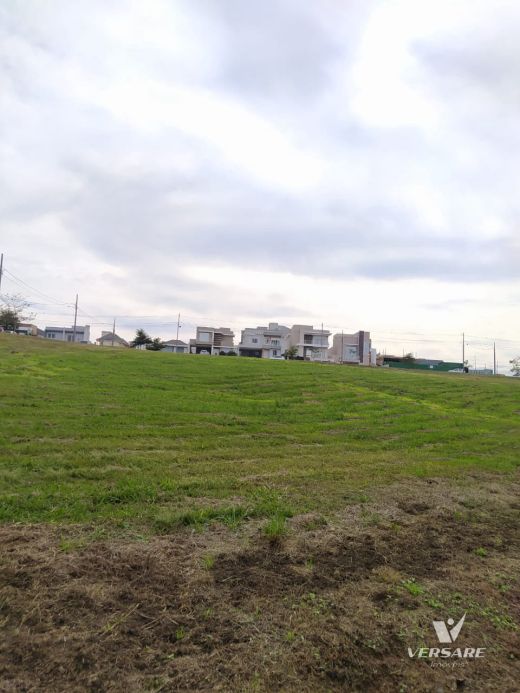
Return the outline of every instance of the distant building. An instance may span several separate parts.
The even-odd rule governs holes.
[[[286,349],[290,329],[277,323],[269,323],[268,327],[261,326],[254,328],[245,328],[241,334],[241,341],[238,347],[238,352],[240,356],[246,356],[259,358],[278,359],[282,359]]]
[[[234,333],[230,328],[196,327],[196,339],[190,339],[189,345],[190,353],[216,355],[223,353],[227,353],[231,351],[236,352],[234,345]]]
[[[490,376],[494,375],[493,369],[487,368],[468,368],[468,373],[474,375],[481,375]]]
[[[167,352],[180,353],[188,353],[189,349],[188,344],[180,340],[175,339],[171,339],[163,342],[164,346],[165,344],[163,351]]]
[[[446,362],[442,360],[435,359],[411,358],[389,355],[383,355],[383,366],[392,368],[411,369],[442,371],[446,372],[460,369],[462,372],[463,366],[462,362]]]
[[[297,351],[296,356],[305,360],[320,361],[328,361],[328,349],[329,345],[328,340],[331,334],[328,330],[316,329],[312,326],[298,324],[292,326],[287,340],[288,347],[296,347]]]
[[[129,347],[129,343],[125,340],[115,333],[110,331],[102,331],[102,335],[96,339],[96,343],[100,346],[119,347]]]
[[[18,334],[22,335],[40,337],[44,337],[45,335],[44,331],[38,328],[36,325],[24,323],[20,323],[15,331]]]
[[[75,337],[74,336],[74,327],[54,327],[56,326],[45,327],[44,334],[45,338],[68,342],[87,343],[90,341],[90,328],[89,324],[84,326],[76,326]]]
[[[359,331],[353,334],[337,333],[333,336],[333,345],[329,350],[329,356],[330,360],[336,363],[356,364],[365,365],[376,365],[376,350],[372,348],[370,336],[370,332],[364,331]]]

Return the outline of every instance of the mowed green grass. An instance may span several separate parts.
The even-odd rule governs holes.
[[[0,334],[0,521],[87,523],[166,531],[180,525],[221,521],[232,525],[252,517],[278,519],[313,510],[325,515],[367,498],[371,489],[403,477],[451,476],[462,479],[473,470],[510,474],[520,461],[520,382],[507,378],[491,378],[225,357],[217,358],[66,345]]]

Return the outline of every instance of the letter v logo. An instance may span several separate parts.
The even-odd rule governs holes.
[[[434,621],[432,622],[436,632],[439,643],[450,643],[455,642],[460,632],[465,620],[466,612],[455,626],[449,630],[448,629],[444,621]],[[446,621],[449,626],[453,626],[454,622],[454,619],[450,618]]]

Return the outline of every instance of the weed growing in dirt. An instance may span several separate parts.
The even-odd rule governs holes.
[[[215,557],[212,555],[207,555],[202,557],[202,564],[205,570],[211,570],[213,567],[215,563]]]
[[[297,638],[298,637],[296,632],[292,631],[287,631],[287,633],[285,635],[285,641],[289,643],[293,643]]]
[[[418,583],[415,578],[411,578],[406,580],[402,581],[402,586],[413,596],[419,596],[425,592],[425,588]]]
[[[184,628],[183,627],[179,627],[175,632],[175,638],[178,642],[179,641],[183,640],[186,636],[186,632]]]
[[[286,534],[287,530],[286,518],[282,515],[277,514],[270,519],[264,527],[264,533],[269,539],[274,540],[279,538]]]

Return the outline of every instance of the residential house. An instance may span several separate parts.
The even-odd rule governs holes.
[[[297,351],[296,356],[305,360],[320,361],[328,361],[328,349],[329,345],[328,340],[331,334],[328,330],[316,329],[312,326],[299,324],[292,326],[288,335],[287,344],[288,347],[296,347]]]
[[[353,334],[337,333],[333,336],[333,345],[329,350],[329,356],[330,360],[336,363],[368,365],[376,366],[376,350],[372,348],[370,336],[370,332],[366,331],[359,331]]]
[[[44,337],[44,331],[39,328],[34,324],[20,323],[15,330],[16,334],[39,337]]]
[[[190,339],[189,345],[190,349],[190,353],[215,355],[224,354],[231,352],[236,352],[234,345],[234,333],[230,328],[196,327],[196,339]]]
[[[78,343],[89,343],[90,339],[90,328],[89,324],[84,326],[76,326],[74,338],[74,328],[49,326],[51,327],[45,327],[44,334],[45,338],[70,342],[74,341]]]
[[[246,356],[259,358],[282,359],[286,349],[290,329],[277,323],[269,323],[268,327],[262,326],[254,328],[245,328],[241,334],[241,341],[238,347],[238,352],[240,356]]]
[[[129,343],[124,339],[115,333],[111,331],[103,331],[100,337],[96,339],[96,343],[100,346],[119,347],[119,348],[124,347],[129,348]]]
[[[163,351],[167,352],[180,353],[188,353],[189,349],[188,344],[180,340],[175,339],[171,339],[163,342],[164,346],[165,344]]]

